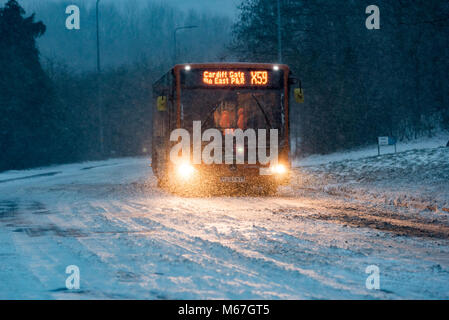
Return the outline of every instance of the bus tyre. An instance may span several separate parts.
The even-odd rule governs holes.
[[[161,189],[165,189],[164,190],[168,189],[169,186],[168,181],[166,177],[162,178],[157,178],[157,187]]]
[[[277,192],[277,185],[275,184],[267,184],[263,186],[261,191],[262,195],[267,196],[272,196],[276,194]]]

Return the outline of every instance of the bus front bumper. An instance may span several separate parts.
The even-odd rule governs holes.
[[[276,186],[290,184],[290,171],[289,167],[271,168],[252,165],[201,165],[197,166],[187,165],[182,165],[177,167],[172,168],[170,176],[170,185],[177,186],[181,188],[208,189],[210,190],[231,187],[261,187],[269,185]]]

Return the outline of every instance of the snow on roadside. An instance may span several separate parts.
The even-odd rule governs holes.
[[[115,182],[119,183],[125,180],[130,181],[139,180],[142,174],[142,166],[151,171],[149,166],[151,162],[150,158],[135,158],[119,158],[100,161],[86,161],[86,162],[49,166],[24,170],[13,170],[0,173],[0,192],[3,185],[8,184],[9,187],[11,183],[19,187],[22,185],[28,185],[30,180],[35,183],[43,183],[50,180],[52,185],[58,182],[63,183],[73,177],[79,177],[84,175],[90,177],[90,181],[93,183],[97,182],[96,176],[99,172],[101,176],[102,171],[114,168],[115,174],[110,177],[109,182]],[[134,167],[134,170],[127,170]],[[121,174],[122,171],[127,174]]]
[[[183,198],[158,190],[147,158],[129,158],[52,167],[0,174],[0,188],[0,299],[275,299],[448,299],[448,239],[428,239],[423,237],[403,236],[373,228],[357,227],[325,219],[336,210],[353,213],[344,199],[336,199],[315,191],[311,196]],[[368,158],[299,169],[298,182],[308,176],[319,187],[345,186],[352,183],[376,187],[379,181],[366,179],[358,182],[357,176],[383,178],[387,183],[398,179],[398,186],[407,175],[402,169],[408,170],[411,161],[416,164],[418,175],[409,175],[419,180],[428,180],[421,167],[429,167],[441,173],[446,171],[447,147],[383,156],[378,159]],[[381,268],[383,290],[369,290],[365,288],[366,267],[374,264]],[[81,271],[81,290],[66,290],[67,265],[77,265]],[[448,180],[440,175],[443,182]]]
[[[379,155],[378,154],[377,144],[374,144],[367,147],[353,149],[325,155],[314,155],[293,161],[293,166],[296,167],[312,166],[332,162],[346,160],[355,160]],[[425,138],[409,141],[401,141],[397,143],[397,152],[402,152],[410,150],[419,149],[438,148],[446,145],[449,140],[449,133],[440,133],[435,136],[430,138]],[[381,154],[394,153],[394,146],[387,146],[385,147],[381,147]]]
[[[433,212],[440,218],[449,219],[449,148],[445,147],[448,137],[439,136],[432,139],[426,139],[407,144],[398,145],[398,153],[392,153],[377,155],[377,150],[366,149],[344,153],[333,154],[325,156],[316,156],[300,160],[295,163],[301,173],[299,181],[296,181],[296,187],[303,188],[314,188],[328,193],[366,201],[423,211]]]

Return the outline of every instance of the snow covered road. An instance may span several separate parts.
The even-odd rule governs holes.
[[[388,205],[381,206],[377,203],[330,194],[317,189],[308,189],[297,183],[281,189],[276,197],[229,197],[183,198],[158,190],[147,159],[132,158],[59,166],[0,174],[0,299],[233,299],[377,299],[449,299],[449,223],[446,214],[440,219]],[[80,290],[66,290],[66,270],[70,264],[80,268],[81,286]],[[380,273],[380,290],[368,290],[364,284],[368,276],[364,270],[371,265],[379,266]],[[295,172],[295,181],[305,180],[304,171]]]

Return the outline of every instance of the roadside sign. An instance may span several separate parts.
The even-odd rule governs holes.
[[[383,137],[378,137],[378,145],[380,146],[384,146],[389,145],[389,137],[387,136],[381,136]]]
[[[380,147],[382,146],[386,146],[393,145],[396,153],[397,151],[396,143],[397,143],[395,138],[394,137],[384,136],[380,136],[382,137],[378,137],[378,155],[380,155]]]
[[[388,137],[388,145],[396,145],[396,139],[392,137]]]

